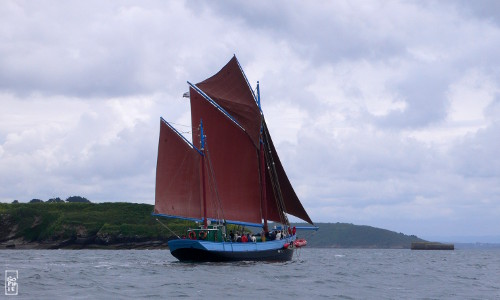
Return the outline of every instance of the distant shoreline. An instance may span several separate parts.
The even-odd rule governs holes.
[[[17,239],[0,243],[0,251],[5,250],[167,250],[169,249],[166,241],[161,241],[157,240],[153,241],[135,242],[123,242],[104,245],[103,244],[89,243],[83,243],[76,241],[33,242],[28,242],[21,239]],[[500,249],[500,244],[490,243],[457,243],[455,246],[455,250],[493,250]],[[307,246],[308,248],[327,249],[365,249],[369,250],[384,249],[407,249],[405,248],[381,248],[359,247],[315,247]]]
[[[168,249],[167,241],[185,233],[187,228],[191,228],[199,226],[195,222],[183,220],[169,219],[159,223],[151,214],[154,210],[153,205],[123,202],[103,203],[41,203],[20,203],[10,204],[0,203],[0,248],[5,249]],[[362,249],[410,249],[411,242],[426,242],[414,235],[408,235],[370,226],[344,223],[315,223],[319,230],[298,230],[298,236],[307,240],[308,247],[315,248]],[[232,230],[246,230],[235,225],[230,225]],[[296,223],[291,225],[300,227],[306,224]],[[164,229],[167,223],[169,230]]]
[[[12,241],[0,243],[0,250],[57,250],[61,249],[66,250],[97,250],[95,249],[104,250],[135,250],[158,249],[168,249],[167,242],[161,241],[130,242],[109,244],[107,245],[91,243],[79,243],[75,241],[65,241],[43,242],[28,242],[21,240]]]

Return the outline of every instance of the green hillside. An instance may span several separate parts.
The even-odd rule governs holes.
[[[153,206],[146,204],[122,203],[40,203],[30,203],[0,204],[0,243],[8,245],[13,243],[29,247],[29,244],[36,244],[42,248],[54,248],[65,247],[76,248],[91,245],[102,247],[120,244],[129,244],[132,248],[134,243],[142,243],[152,241],[166,241],[173,235],[152,217]],[[194,226],[194,222],[184,221],[168,221],[168,227],[180,235],[186,226]]]
[[[308,241],[308,246],[315,247],[348,248],[410,248],[411,242],[420,242],[425,241],[413,235],[407,235],[369,226],[363,226],[344,223],[315,223],[319,228],[317,231],[305,230],[298,231],[297,236],[300,238],[304,238]],[[293,224],[297,226],[306,226],[306,224]]]
[[[71,248],[75,249],[86,248],[165,248],[167,240],[176,237],[152,216],[153,206],[148,204],[120,203],[100,203],[56,202],[11,203],[0,203],[0,248]],[[372,248],[409,248],[412,241],[423,241],[415,237],[367,226],[361,226],[339,223],[319,223],[320,230],[316,231],[299,231],[297,236],[306,238],[310,247]],[[185,234],[185,227],[195,227],[195,223],[188,221],[169,219],[160,220],[179,236]]]

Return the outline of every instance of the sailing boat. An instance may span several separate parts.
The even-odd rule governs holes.
[[[199,227],[187,229],[187,237],[168,241],[168,245],[172,255],[181,261],[228,261],[249,260],[286,261],[292,259],[296,235],[288,220],[287,214],[295,216],[309,223],[313,224],[298,198],[286,174],[275,149],[261,109],[259,85],[257,81],[256,94],[252,89],[237,59],[235,55],[216,75],[196,84],[188,83],[190,91],[184,95],[190,98],[192,126],[192,144],[168,122],[161,118],[156,177],[155,205],[153,216],[190,220],[198,222]],[[262,228],[261,232],[246,238],[247,242],[238,242],[228,227],[231,223],[235,226]],[[268,221],[282,224],[270,231]]]

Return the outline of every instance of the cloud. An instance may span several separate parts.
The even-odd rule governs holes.
[[[492,21],[500,25],[500,5],[497,1],[493,0],[485,0],[478,3],[473,3],[463,0],[458,1],[450,1],[452,4],[455,3],[457,9],[461,11],[465,14],[472,16],[480,20],[488,22]]]
[[[171,121],[182,131],[189,132],[189,104],[181,95],[187,91],[186,80],[194,83],[213,75],[236,53],[252,86],[260,81],[263,109],[281,159],[300,198],[314,221],[341,221],[366,224],[419,235],[439,235],[480,234],[491,227],[489,234],[500,235],[495,222],[500,216],[499,132],[500,108],[500,74],[498,6],[495,1],[470,2],[466,1],[362,2],[342,1],[317,3],[313,6],[297,2],[194,2],[172,1],[135,4],[91,2],[53,5],[50,1],[29,4],[12,1],[3,3],[0,11],[0,201],[24,200],[80,194],[94,201],[128,201],[153,203],[159,116]]]

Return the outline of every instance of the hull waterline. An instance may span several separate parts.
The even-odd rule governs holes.
[[[288,246],[293,245],[292,241],[283,240],[260,243],[242,243],[220,242],[212,242],[196,240],[181,239],[169,241],[169,247],[172,255],[181,261],[206,262],[244,261],[290,261],[293,256],[293,247]]]
[[[180,261],[205,262],[217,262],[240,261],[290,261],[293,256],[293,250],[291,249],[270,250],[262,251],[237,252],[219,251],[211,251],[196,249],[185,248],[183,249],[178,249],[170,253]]]

